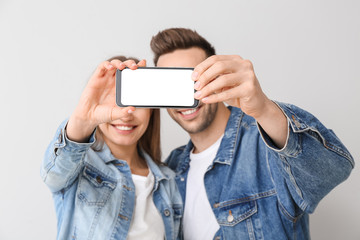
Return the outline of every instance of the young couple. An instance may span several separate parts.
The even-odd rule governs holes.
[[[310,239],[309,228],[309,216],[323,197],[348,177],[354,165],[351,155],[332,131],[327,129],[312,115],[296,106],[272,101],[264,94],[254,72],[251,62],[238,56],[216,55],[213,47],[195,31],[181,28],[172,28],[159,32],[151,41],[155,65],[159,67],[194,67],[195,97],[201,101],[200,106],[193,110],[167,109],[170,115],[192,138],[187,145],[174,150],[162,165],[160,158],[160,118],[158,109],[136,109],[132,107],[120,108],[115,105],[115,71],[127,67],[134,69],[146,65],[144,60],[138,62],[133,59],[114,58],[99,65],[87,85],[73,114],[59,127],[54,139],[48,147],[41,170],[42,178],[53,193],[58,220],[58,239],[260,239]]]

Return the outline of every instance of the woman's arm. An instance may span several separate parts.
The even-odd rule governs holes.
[[[115,76],[117,68],[121,70],[127,67],[135,70],[139,66],[146,66],[144,59],[137,64],[131,59],[124,62],[117,60],[105,61],[99,65],[90,79],[81,96],[78,105],[68,121],[63,122],[58,129],[45,154],[41,170],[41,175],[45,183],[48,185],[52,192],[57,192],[70,186],[77,177],[83,165],[84,158],[91,145],[95,142],[94,131],[99,124],[112,121],[121,117],[129,112],[134,111],[134,107],[121,108],[115,105]]]
[[[94,132],[87,143],[79,143],[72,141],[68,139],[65,132],[67,121],[64,121],[57,130],[55,135],[53,139],[50,143],[45,153],[44,159],[41,168],[41,177],[45,183],[50,189],[54,193],[59,191],[65,189],[71,185],[77,177],[79,173],[83,167],[83,160],[87,151],[95,141]]]

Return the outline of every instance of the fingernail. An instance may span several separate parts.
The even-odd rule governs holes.
[[[134,63],[130,65],[132,66],[131,67],[137,66],[138,65]]]
[[[205,103],[208,101],[208,97],[206,97],[201,100],[201,101]]]
[[[112,69],[113,67],[113,65],[109,64],[108,66],[107,64],[107,69]]]
[[[195,98],[199,98],[201,95],[201,91],[196,91],[198,92],[195,92],[194,96]]]
[[[200,84],[202,84],[198,81],[197,81],[194,86],[194,87],[197,91],[200,87]]]
[[[134,112],[134,111],[130,109],[131,110],[128,110],[129,115],[130,114]]]
[[[192,79],[195,80],[196,80],[198,76],[198,72],[193,71],[195,72],[192,73]]]

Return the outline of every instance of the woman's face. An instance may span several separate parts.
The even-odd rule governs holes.
[[[103,135],[104,140],[110,148],[113,146],[131,146],[135,145],[136,147],[138,141],[145,132],[148,126],[151,114],[151,109],[136,109],[133,113],[129,114],[124,118],[107,123],[100,124],[99,127]]]

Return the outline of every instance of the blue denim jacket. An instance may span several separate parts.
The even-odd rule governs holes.
[[[277,103],[288,118],[289,132],[286,146],[282,149],[277,149],[266,134],[252,117],[245,114],[239,109],[230,107],[231,113],[219,150],[212,164],[208,169],[204,177],[205,186],[209,202],[220,226],[219,230],[213,239],[272,239],[276,240],[289,239],[310,239],[308,214],[313,212],[320,200],[336,186],[347,178],[354,166],[354,162],[350,154],[332,131],[325,128],[314,116],[295,106],[281,103]],[[174,150],[167,159],[167,163],[177,173],[176,180],[184,202],[185,200],[186,186],[190,160],[189,155],[194,145],[190,141],[187,145]]]
[[[97,240],[126,239],[132,217],[135,200],[135,190],[130,169],[126,161],[115,159],[106,144],[101,152],[94,152],[90,147],[94,142],[94,133],[91,137],[89,143],[75,143],[66,138],[64,127],[66,123],[65,121],[58,129],[55,137],[47,149],[41,169],[41,176],[53,194],[58,222],[58,234],[57,239],[78,239]],[[147,154],[143,153],[149,168],[153,174],[155,179],[153,195],[153,200],[164,222],[166,239],[179,239],[179,232],[183,208],[181,197],[174,179],[175,175],[168,167],[156,165]]]

